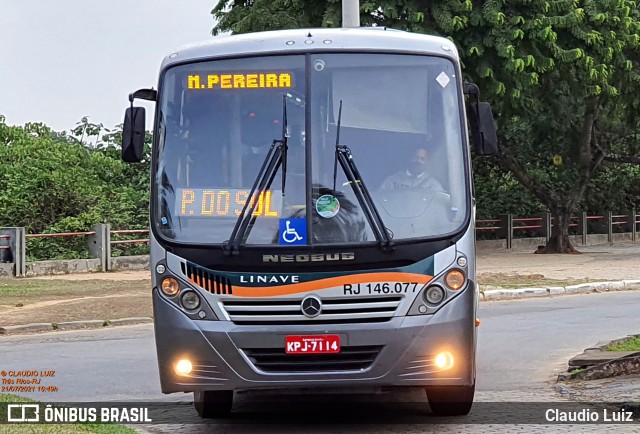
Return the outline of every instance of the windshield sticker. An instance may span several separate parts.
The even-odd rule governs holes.
[[[443,71],[436,77],[436,81],[440,84],[442,88],[445,88],[451,80],[450,79],[447,74]]]
[[[177,190],[177,196],[175,213],[179,216],[190,217],[227,217],[238,218],[249,196],[250,190],[240,189],[200,189],[182,188]],[[280,217],[282,204],[282,196],[280,191],[267,190],[257,196],[257,203],[252,216],[274,218]]]
[[[340,204],[337,198],[332,195],[328,194],[319,197],[316,202],[316,210],[321,217],[327,218],[331,218],[335,217],[338,213],[340,209]]]
[[[238,73],[216,74],[190,74],[187,78],[187,89],[199,90],[208,89],[250,89],[273,88],[292,88],[292,74],[287,72],[280,73]]]
[[[279,224],[279,244],[284,245],[292,245],[307,244],[307,233],[306,218],[290,218],[288,219],[280,219]]]

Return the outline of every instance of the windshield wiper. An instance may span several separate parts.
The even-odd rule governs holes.
[[[348,146],[339,144],[340,131],[341,125],[342,101],[340,99],[336,136],[334,171],[333,177],[334,181],[333,189],[335,193],[337,173],[337,163],[339,162],[345,174],[349,184],[350,184],[380,247],[384,251],[390,251],[395,250],[390,232],[386,227],[379,212],[357,167],[351,151]]]
[[[274,139],[253,184],[248,197],[237,219],[229,240],[223,246],[224,255],[238,255],[241,243],[248,236],[256,218],[254,212],[261,198],[270,187],[281,165],[282,167],[282,195],[285,196],[285,188],[287,161],[287,153],[288,149],[287,140],[287,127],[288,129],[286,102],[286,96],[283,96],[283,126],[281,139]]]

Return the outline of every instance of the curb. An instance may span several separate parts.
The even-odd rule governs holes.
[[[612,405],[618,410],[631,411],[636,417],[640,415],[640,406],[637,399],[632,392],[625,393],[637,387],[638,381],[630,385],[630,378],[635,378],[640,372],[640,352],[612,352],[609,356],[604,348],[611,343],[616,343],[635,336],[640,336],[636,334],[619,339],[609,341],[599,342],[593,346],[585,349],[583,353],[569,360],[567,373],[562,373],[557,376],[555,391],[567,399],[577,402],[604,405]],[[588,359],[591,354],[595,355],[594,362],[600,362],[591,365],[571,366],[571,361],[581,357]]]
[[[109,327],[110,326],[134,325],[144,323],[152,323],[154,319],[146,317],[129,317],[131,318],[116,319],[107,321]]]
[[[0,327],[0,335],[16,335],[29,333],[74,330],[82,330],[102,328],[113,326],[119,326],[152,323],[154,319],[146,317],[133,317],[113,320],[97,320],[75,321],[56,323],[39,323],[20,325],[8,326]]]
[[[0,327],[0,335],[11,334],[17,334],[35,332],[39,332],[52,331],[54,326],[50,323],[34,323],[32,324],[12,326]]]
[[[585,368],[575,368],[575,373],[558,374],[558,382],[563,381],[578,380],[587,381],[638,373],[640,370],[640,352],[635,351],[621,357],[612,357],[608,360]]]
[[[105,321],[97,320],[87,320],[85,321],[73,321],[57,323],[52,324],[53,329],[62,331],[67,330],[71,330],[90,329],[99,328],[105,326]]]
[[[480,290],[480,301],[490,301],[514,299],[557,296],[562,295],[595,293],[636,290],[640,289],[640,280],[622,280],[624,281],[602,282],[595,282],[563,287],[558,286],[548,287],[538,287],[515,289],[500,289]]]

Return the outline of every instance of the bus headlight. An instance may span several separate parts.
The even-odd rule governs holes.
[[[464,272],[458,269],[452,269],[447,272],[444,279],[445,284],[452,290],[458,290],[462,288],[466,282],[466,278]]]
[[[180,288],[177,279],[172,277],[168,277],[163,279],[161,284],[161,288],[164,294],[168,296],[174,296],[179,293]]]
[[[179,375],[184,376],[188,375],[192,370],[193,367],[191,361],[187,359],[180,359],[176,364],[174,368],[176,373]]]
[[[444,370],[452,368],[454,364],[454,357],[449,351],[444,351],[437,354],[435,358],[435,364],[438,369]]]
[[[445,296],[445,292],[443,288],[439,286],[433,285],[428,288],[423,294],[424,301],[431,305],[438,305],[444,300]]]
[[[200,298],[195,291],[187,291],[182,294],[181,299],[182,304],[185,308],[189,310],[193,310],[199,307],[200,303]]]

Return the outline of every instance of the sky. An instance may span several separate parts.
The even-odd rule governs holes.
[[[22,125],[28,122],[43,122],[56,131],[70,130],[86,115],[92,123],[101,123],[110,128],[122,122],[128,102],[128,94],[139,88],[157,87],[157,77],[162,59],[182,45],[210,39],[214,22],[210,12],[217,0],[0,0],[0,115],[5,115],[7,124]],[[151,126],[153,103],[144,102],[139,105],[147,106],[147,125]]]

